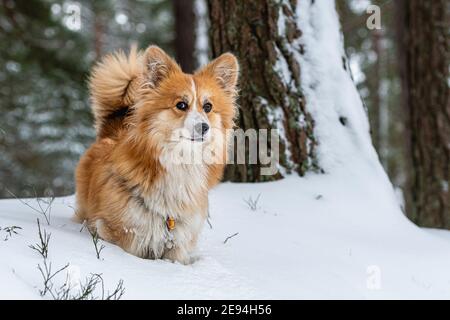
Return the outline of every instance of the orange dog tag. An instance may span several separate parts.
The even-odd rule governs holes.
[[[175,221],[174,219],[169,217],[167,220],[167,226],[169,230],[173,230],[175,227]]]

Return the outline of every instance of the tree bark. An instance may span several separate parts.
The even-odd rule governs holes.
[[[404,57],[403,73],[404,102],[408,112],[408,129],[409,151],[412,169],[409,178],[407,204],[407,214],[413,221],[421,226],[443,228],[450,229],[450,198],[449,189],[450,167],[450,125],[449,76],[450,54],[449,46],[450,14],[450,3],[446,0],[425,1],[421,0],[401,1],[403,5],[399,12],[403,11],[404,17],[403,21],[404,25],[398,28],[403,32],[403,50],[400,54]]]
[[[296,1],[288,1],[282,2],[274,0],[243,1],[233,0],[224,1],[218,0],[208,0],[211,27],[210,32],[212,55],[216,57],[227,51],[234,53],[239,59],[241,70],[240,81],[239,114],[237,125],[244,130],[251,129],[278,129],[280,133],[280,166],[287,172],[295,171],[303,176],[308,170],[319,170],[315,153],[317,142],[314,136],[314,121],[306,109],[306,102],[301,87],[301,77],[300,66],[294,54],[301,54],[303,48],[297,46],[302,33],[296,25]],[[273,180],[282,178],[282,172],[272,176],[264,176],[260,174],[261,163],[254,164],[236,164],[228,165],[225,176],[225,180],[249,182]]]
[[[371,94],[373,94],[372,105],[371,103],[372,110],[369,110],[372,119],[371,123],[372,131],[372,141],[381,159],[382,157],[381,147],[382,143],[382,133],[381,118],[382,106],[380,90],[381,84],[381,60],[382,50],[381,45],[382,35],[380,30],[372,30],[372,44],[373,50],[376,56],[376,61],[373,67],[373,79],[371,79],[372,85],[372,90]]]
[[[174,8],[175,28],[175,50],[177,62],[180,64],[184,72],[191,73],[195,70],[196,64],[194,55],[195,49],[195,23],[194,0],[174,0],[173,4]]]
[[[104,17],[102,13],[104,10],[104,2],[98,2],[96,3],[92,3],[93,25],[93,45],[96,59],[100,59],[105,51],[103,49],[104,43],[103,44],[105,32],[105,26]]]

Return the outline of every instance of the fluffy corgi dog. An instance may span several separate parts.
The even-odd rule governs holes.
[[[183,73],[180,67],[162,50],[154,45],[141,52],[132,47],[128,56],[121,52],[107,56],[93,68],[90,80],[90,91],[97,135],[97,140],[81,158],[76,171],[76,194],[77,200],[76,219],[87,224],[88,228],[105,240],[118,245],[126,251],[139,257],[153,259],[167,259],[185,264],[192,263],[191,255],[207,216],[208,206],[208,191],[221,179],[226,161],[228,141],[227,129],[231,129],[236,111],[235,101],[237,92],[238,62],[232,54],[228,53],[222,55],[192,75]]]

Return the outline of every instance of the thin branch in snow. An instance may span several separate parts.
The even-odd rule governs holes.
[[[47,201],[47,199],[38,197],[36,189],[33,187],[34,192],[37,203],[41,212],[44,216],[46,219],[48,225],[50,225],[50,220],[52,205],[55,198],[54,196],[50,196]],[[41,203],[44,203],[47,207],[44,209]]]
[[[74,214],[77,215],[77,211],[75,207],[69,204],[66,204],[66,206],[71,209],[72,209]]]
[[[212,229],[213,229],[212,225],[210,221],[210,217],[208,215],[207,220],[207,222],[211,230]]]
[[[31,205],[27,202],[22,199],[19,198],[12,192],[7,188],[5,188],[6,191],[17,200],[34,211],[44,216],[45,219],[48,225],[50,225],[51,209],[53,203],[55,199],[55,196],[49,197],[49,200],[42,198],[37,197],[36,191],[33,192],[35,192],[36,200],[37,203],[39,208],[37,208]],[[46,206],[45,209],[42,205],[43,202]]]
[[[104,245],[100,243],[100,238],[99,238],[97,230],[91,231],[90,228],[87,228],[92,238],[97,258],[97,259],[101,259],[101,255],[100,257],[101,252],[105,247]]]
[[[101,284],[102,288],[102,293],[103,291],[103,280],[100,275],[95,274],[91,274],[90,278],[86,278],[86,280],[84,284],[80,284],[81,289],[78,295],[72,298],[75,300],[94,300],[96,299],[94,295],[95,290],[98,284]]]
[[[254,200],[251,196],[247,199],[243,199],[246,204],[247,204],[250,209],[250,210],[255,211],[258,209],[258,203],[260,199],[261,194],[258,194],[258,195]]]
[[[51,294],[54,300],[69,300],[70,298],[70,294],[73,288],[70,286],[70,282],[69,273],[67,273],[66,279],[63,285],[54,293],[52,292]]]
[[[107,293],[105,297],[104,284],[104,282],[102,277],[100,276],[102,275],[97,275],[99,276],[101,280],[102,290],[102,300],[117,300],[121,299],[121,298],[125,292],[125,287],[124,289],[123,283],[124,283],[122,279],[120,280],[119,281],[116,287],[112,293]]]
[[[208,199],[208,203],[207,218],[207,222],[211,230],[212,229],[213,229],[212,225],[210,221],[210,212],[209,207],[210,209],[209,205],[209,201]]]
[[[37,251],[45,260],[48,256],[48,251],[51,234],[49,233],[44,229],[42,233],[42,231],[39,219],[37,218],[38,233],[39,237],[39,242],[34,245],[30,245],[29,247],[34,250]]]
[[[43,268],[39,263],[38,265],[38,269],[40,272],[42,276],[43,280],[43,288],[44,289],[40,290],[40,296],[44,296],[48,293],[50,293],[54,299],[58,296],[54,294],[53,289],[53,284],[52,279],[57,275],[69,267],[69,264],[67,264],[63,267],[59,269],[55,272],[52,272],[52,267],[51,262],[47,262],[47,259],[44,259],[43,264]]]
[[[55,272],[52,272],[52,267],[51,262],[49,262],[45,259],[42,266],[39,263],[38,267],[43,279],[43,289],[40,290],[40,295],[45,296],[49,293],[54,300],[120,300],[125,292],[122,279],[120,280],[112,292],[105,292],[105,288],[104,281],[101,274],[92,274],[85,279],[84,283],[80,282],[78,291],[75,291],[74,287],[71,286],[69,274],[66,276],[66,280],[59,288],[55,288],[53,280],[56,276],[68,268],[70,264],[67,264]],[[101,296],[97,297],[95,294],[99,285],[100,287]]]
[[[81,233],[86,227],[86,220],[83,220],[82,224],[81,222],[81,227],[79,231]]]
[[[86,279],[84,283],[80,282],[78,292],[74,292],[74,287],[71,286],[71,280],[68,272],[65,282],[58,288],[55,288],[55,285],[53,281],[56,276],[61,273],[69,267],[69,263],[53,272],[51,262],[48,261],[48,251],[50,238],[51,234],[47,234],[46,229],[42,230],[39,219],[37,219],[38,230],[40,243],[34,245],[30,245],[31,248],[39,253],[43,258],[42,264],[38,264],[38,269],[42,277],[43,283],[43,287],[39,291],[42,298],[48,294],[55,300],[95,300],[99,299],[104,300],[120,300],[125,291],[123,284],[123,280],[120,280],[113,291],[105,293],[104,281],[101,274],[91,274],[91,276]],[[100,259],[100,254],[104,247],[104,245],[99,245],[99,239],[97,233],[91,233],[96,250],[97,258]],[[101,296],[99,297],[95,296],[95,292],[99,284],[101,287]]]
[[[234,234],[230,236],[229,236],[225,239],[223,243],[226,244],[228,241],[229,240],[234,237],[240,234],[238,232]]]
[[[18,235],[19,233],[18,234],[17,230],[22,230],[22,228],[18,226],[9,226],[7,227],[0,227],[0,231],[4,231],[6,234],[4,241],[6,241],[14,235]]]
[[[80,282],[78,291],[75,291],[74,287],[71,287],[69,273],[66,277],[66,281],[58,288],[56,289],[53,280],[56,276],[68,268],[69,264],[66,265],[54,272],[52,272],[52,266],[45,258],[43,264],[39,264],[38,268],[41,274],[43,281],[43,289],[40,290],[40,295],[45,297],[48,293],[55,300],[120,300],[125,292],[122,279],[120,280],[112,292],[105,292],[104,280],[101,274],[92,274],[85,279],[84,283]],[[98,286],[100,286],[101,295],[98,297],[94,294],[97,290]]]
[[[77,300],[118,300],[122,297],[125,292],[125,288],[123,286],[123,280],[120,280],[115,288],[112,293],[105,293],[104,279],[103,279],[101,274],[91,274],[91,276],[85,280],[85,284],[80,284],[81,290],[77,295],[71,297],[70,299]],[[101,295],[99,299],[94,294],[96,289],[99,284],[101,288]]]

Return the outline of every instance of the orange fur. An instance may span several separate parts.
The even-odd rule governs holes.
[[[165,258],[183,263],[191,262],[190,255],[195,246],[199,232],[207,216],[208,192],[222,177],[226,156],[227,141],[225,131],[232,128],[236,109],[235,104],[238,67],[235,57],[229,53],[223,55],[193,75],[183,73],[178,65],[159,48],[151,45],[143,54],[133,49],[127,58],[123,53],[108,56],[93,69],[90,85],[98,138],[81,159],[76,172],[77,200],[77,220],[86,221],[89,228],[97,231],[100,237],[118,245],[130,253],[145,258]],[[192,142],[192,147],[173,140],[174,132],[186,125],[189,116],[204,117],[214,131],[207,142]],[[211,147],[221,155],[223,163],[176,164],[168,160],[180,144],[197,152],[207,146]],[[175,108],[180,100],[186,101],[190,110],[184,111]],[[167,218],[175,219],[175,230],[169,230],[165,225]],[[205,113],[203,109],[206,100],[213,105],[212,112]],[[126,112],[119,112],[125,108]]]

